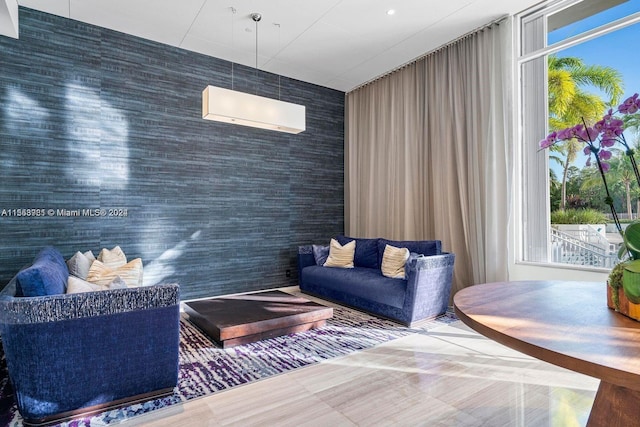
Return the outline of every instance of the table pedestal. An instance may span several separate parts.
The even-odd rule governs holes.
[[[640,392],[601,381],[595,399],[588,421],[587,427],[624,427],[640,425]]]

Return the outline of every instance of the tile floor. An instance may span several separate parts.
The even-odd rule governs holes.
[[[477,334],[460,322],[388,342],[368,350],[328,361],[145,415],[122,424],[130,426],[418,426],[510,426],[558,426],[585,426],[597,387],[598,380],[539,361],[507,348]]]

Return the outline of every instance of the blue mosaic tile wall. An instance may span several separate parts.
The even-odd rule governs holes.
[[[324,242],[344,229],[344,93],[234,64],[234,89],[274,98],[306,105],[306,132],[293,135],[201,120],[201,92],[209,84],[231,88],[231,63],[222,60],[37,11],[20,8],[20,40],[0,36],[0,283],[5,283],[45,245],[54,245],[68,258],[77,250],[85,251],[120,245],[129,258],[143,258],[145,283],[180,282],[182,300],[295,285],[297,245]]]

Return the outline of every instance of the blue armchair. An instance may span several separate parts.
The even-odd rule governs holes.
[[[171,393],[176,385],[178,376],[179,327],[179,286],[175,284],[71,294],[62,294],[31,297],[16,297],[16,277],[0,293],[0,333],[10,378],[19,410],[26,424],[42,424],[126,404],[134,401]]]

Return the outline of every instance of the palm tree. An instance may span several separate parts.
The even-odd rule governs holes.
[[[630,142],[628,138],[629,148],[631,153],[638,152],[638,148],[640,147],[640,136],[638,133],[640,130],[640,113],[623,117],[625,124],[625,132],[629,132],[634,137]],[[629,152],[626,152],[625,159],[625,165],[632,177],[632,182],[636,184],[631,188],[630,193],[632,194],[627,194],[627,198],[631,197],[637,199],[637,205],[636,218],[640,219],[640,184],[632,168]],[[630,216],[629,219],[633,219]]]
[[[552,131],[566,128],[580,123],[584,120],[589,126],[601,118],[607,107],[618,103],[623,93],[623,80],[620,72],[611,67],[596,65],[585,65],[582,59],[574,57],[558,57],[551,54],[548,58],[549,127]],[[555,145],[552,149],[564,155],[561,200],[561,209],[565,209],[567,200],[566,187],[567,176],[569,168],[576,158],[582,146],[580,142],[574,139]],[[594,87],[605,93],[610,98],[606,102],[600,96],[586,92],[584,87]]]
[[[584,194],[586,199],[588,200],[588,206],[598,210],[607,210],[609,206],[605,204],[605,192],[600,173],[596,165],[593,164],[588,167],[584,167],[581,171],[580,194]],[[620,197],[613,196],[614,202],[620,200]],[[613,192],[614,188],[609,189]]]
[[[613,182],[617,182],[624,186],[624,190],[628,219],[633,220],[631,202],[632,190],[631,186],[635,181],[635,175],[626,159],[624,155],[621,154],[611,159],[611,168],[609,173],[612,177]]]
[[[638,113],[631,115],[627,115],[623,117],[623,120],[625,124],[624,126],[626,130],[632,130],[636,133],[640,131],[640,113]]]
[[[550,179],[550,206],[552,212],[558,210],[560,206],[560,184],[554,171],[550,167],[549,171]]]
[[[614,200],[618,200],[620,196],[624,196],[625,203],[621,207],[626,208],[627,214],[629,219],[633,219],[632,204],[632,200],[635,196],[637,189],[635,175],[626,157],[625,153],[621,150],[616,150],[616,154],[609,160],[610,168],[607,177]],[[596,166],[592,165],[591,167],[583,169],[585,178],[582,182],[580,192],[587,192],[594,188],[602,187],[602,181]]]
[[[635,199],[636,199],[636,219],[640,218],[640,189],[636,186],[631,188],[631,197]]]

